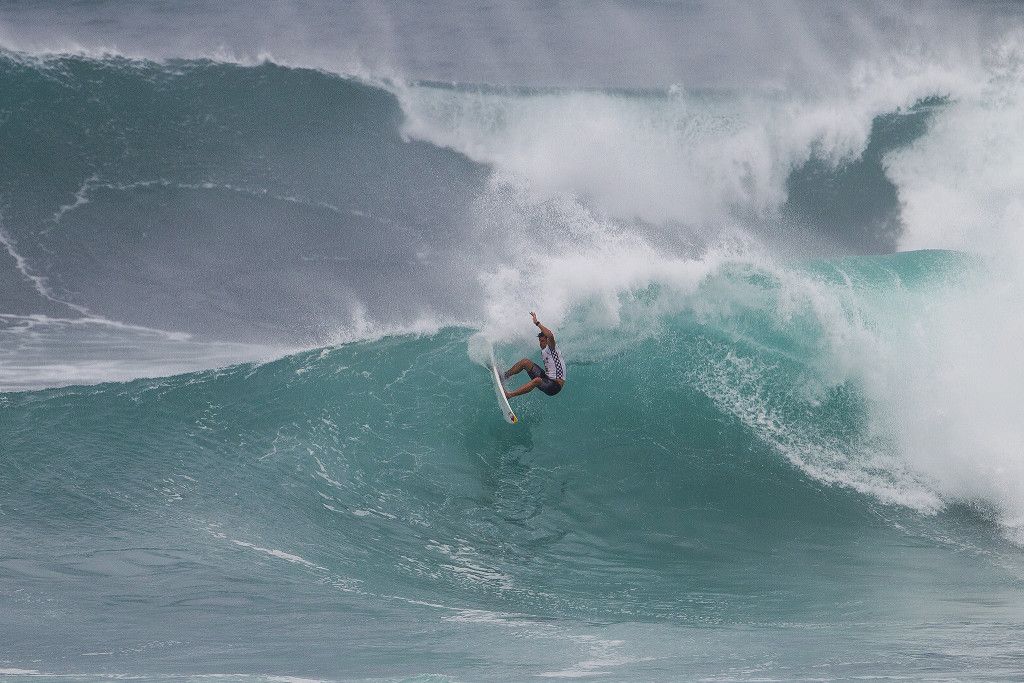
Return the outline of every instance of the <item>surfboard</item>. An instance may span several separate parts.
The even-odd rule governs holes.
[[[490,367],[498,402],[506,421],[511,424],[517,423],[518,419],[504,394],[505,388],[492,352]]]

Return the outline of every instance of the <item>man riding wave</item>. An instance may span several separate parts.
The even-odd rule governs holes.
[[[556,347],[555,337],[553,332],[537,320],[536,312],[530,312],[533,322],[540,330],[538,334],[538,340],[544,365],[543,369],[528,358],[523,358],[503,374],[507,380],[525,369],[531,380],[519,388],[511,392],[505,391],[506,398],[516,397],[529,392],[537,388],[549,396],[554,396],[561,390],[565,383],[566,372],[565,365],[560,352]]]

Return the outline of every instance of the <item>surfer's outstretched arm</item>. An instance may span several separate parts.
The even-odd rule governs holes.
[[[539,321],[535,312],[530,312],[533,322],[541,331],[545,336],[549,345],[553,348],[556,346],[554,333]]]

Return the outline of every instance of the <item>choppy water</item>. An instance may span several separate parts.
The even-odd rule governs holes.
[[[0,677],[462,680],[557,678],[760,680],[883,678],[1006,680],[1023,675],[1024,490],[1021,337],[1021,55],[1011,7],[994,33],[976,16],[968,40],[949,52],[865,52],[862,43],[844,43],[827,88],[808,67],[790,83],[759,83],[748,73],[717,86],[711,67],[697,86],[653,84],[625,63],[612,81],[585,78],[584,44],[517,62],[508,55],[526,38],[514,30],[456,84],[440,47],[372,46],[369,37],[443,34],[443,25],[396,20],[387,31],[364,14],[323,53],[392,51],[397,63],[352,69],[309,58],[311,40],[267,28],[311,21],[308,7],[266,12],[249,38],[277,51],[260,61],[206,48],[227,34],[247,44],[237,15],[201,4],[174,10],[102,3],[64,7],[74,46],[47,25],[47,10],[14,4],[0,14],[0,372]],[[504,424],[482,363],[492,348],[504,364],[537,352],[529,309],[557,331],[570,380],[555,400],[534,393],[515,401],[521,424]],[[207,19],[186,44],[175,28],[158,28],[114,52],[110,27],[140,27],[161,12]],[[641,32],[650,10],[714,22],[709,7],[639,9],[604,5],[595,16]],[[483,41],[495,29],[479,8],[459,6],[462,33]],[[812,6],[777,6],[778,17],[807,13],[809,37],[825,25]],[[537,6],[522,15],[577,26],[555,8]],[[352,18],[350,9],[325,11],[324,27]],[[694,56],[661,63],[685,72]],[[571,61],[569,83],[552,75]]]

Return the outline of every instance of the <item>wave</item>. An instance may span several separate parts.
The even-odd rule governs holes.
[[[813,263],[789,271],[736,262],[702,280],[689,295],[657,285],[622,294],[632,319],[615,329],[568,322],[558,335],[570,363],[571,382],[555,401],[530,395],[517,405],[523,424],[509,429],[500,418],[484,371],[466,355],[480,335],[460,327],[304,352],[273,361],[153,380],[2,395],[10,426],[3,463],[5,511],[10,524],[73,518],[75,526],[120,525],[151,518],[161,534],[201,533],[212,544],[226,543],[308,568],[353,591],[443,601],[460,592],[480,608],[547,613],[625,614],[637,604],[608,597],[657,538],[685,541],[694,564],[743,564],[765,549],[729,537],[748,534],[750,524],[779,525],[811,535],[850,533],[876,520],[872,500],[919,514],[970,505],[1014,535],[1022,508],[1013,470],[1019,434],[1006,424],[999,434],[1006,449],[972,450],[975,467],[966,472],[956,439],[965,422],[946,418],[960,402],[926,384],[907,394],[907,378],[944,359],[923,358],[921,320],[907,315],[973,286],[978,264],[954,252],[918,252],[892,257]],[[684,610],[693,593],[666,590],[680,575],[662,566],[641,601],[649,617],[684,614],[691,620],[732,618],[721,604]],[[949,520],[910,517],[888,512],[936,543],[949,543]],[[726,574],[717,582],[702,574],[699,590],[740,590]],[[510,363],[524,348],[509,342],[497,344],[498,357]],[[970,545],[987,532],[974,528],[955,542]],[[765,576],[786,577],[793,569],[780,566]]]
[[[11,259],[3,338],[12,340],[3,376],[8,389],[159,374],[281,355],[290,349],[414,330],[427,335],[454,323],[481,331],[469,341],[475,355],[482,339],[508,345],[525,339],[511,309],[538,309],[567,336],[575,352],[601,361],[667,331],[680,358],[661,358],[651,378],[673,370],[683,383],[811,477],[925,511],[939,510],[947,499],[988,501],[1011,529],[1022,494],[991,474],[1009,467],[1022,438],[1013,425],[1016,326],[1004,316],[1021,287],[1012,233],[1012,179],[948,193],[957,210],[936,216],[933,186],[956,187],[950,173],[982,164],[1004,137],[986,138],[972,151],[953,141],[967,127],[1004,121],[1016,101],[1014,42],[992,52],[982,85],[944,67],[867,70],[831,97],[703,90],[581,90],[377,82],[267,63],[245,66],[212,61],[1,55],[5,111],[23,108],[0,127],[10,159],[1,185],[3,240]],[[923,253],[894,257],[876,274],[870,258],[845,264],[834,253],[885,251],[895,243],[928,247],[924,224],[986,260],[975,279],[922,293],[905,285],[935,257]],[[829,252],[820,274],[789,265],[802,253]],[[990,198],[969,221],[950,222],[981,195]],[[986,464],[970,477],[954,470],[972,458]],[[962,149],[959,164],[943,164],[943,150]],[[693,333],[708,324],[717,336]]]
[[[598,3],[582,13],[552,2],[417,8],[409,3],[259,3],[259,11],[200,0],[155,8],[114,0],[52,9],[22,2],[0,7],[0,500],[6,658],[13,676],[327,678],[418,675],[478,680],[605,675],[641,679],[850,678],[920,675],[1006,680],[1017,672],[990,644],[1014,642],[1024,534],[1024,431],[1019,422],[1024,245],[1020,237],[1022,33],[1020,7],[931,4],[900,10],[796,2],[765,5]],[[503,423],[481,362],[494,350],[504,364],[537,352],[528,310],[554,328],[569,364],[569,384],[554,400],[534,392],[515,401],[521,424]]]
[[[152,63],[121,59],[54,58],[31,62],[7,55],[0,65],[7,101],[35,109],[3,126],[11,166],[2,193],[4,229],[17,249],[20,269],[44,280],[51,297],[111,319],[237,341],[310,342],[345,324],[358,306],[382,308],[373,298],[386,295],[397,319],[431,308],[444,315],[449,286],[444,267],[429,264],[425,245],[442,250],[451,238],[451,215],[473,185],[473,167],[422,145],[406,145],[393,132],[401,113],[387,92],[326,74],[264,65],[248,68],[205,62]],[[31,310],[37,300],[12,303]],[[376,192],[379,186],[395,187],[395,193]]]
[[[894,642],[908,652],[906,668],[933,666],[932,652],[950,653],[949,675],[1007,677],[1004,661],[962,655],[1008,638],[1024,533],[1018,303],[1024,293],[1016,232],[1017,56],[1009,37],[963,65],[926,55],[869,61],[820,87],[531,87],[358,77],[272,62],[0,53],[0,414],[0,509],[12,594],[11,663],[32,671],[211,674],[246,659],[248,670],[294,675],[380,676],[382,661],[396,672],[447,671],[473,679],[614,673],[636,678],[721,676],[722,662],[743,660],[737,678],[762,674],[763,649],[785,640],[773,677],[889,675]],[[481,362],[493,347],[504,364],[535,353],[529,309],[555,328],[569,363],[569,385],[555,400],[533,393],[516,401],[520,425],[503,423]],[[680,643],[691,643],[711,665],[679,664]],[[829,664],[805,657],[853,643]],[[379,647],[401,642],[413,664]],[[963,619],[986,625],[964,641]],[[42,601],[72,615],[56,624]]]

